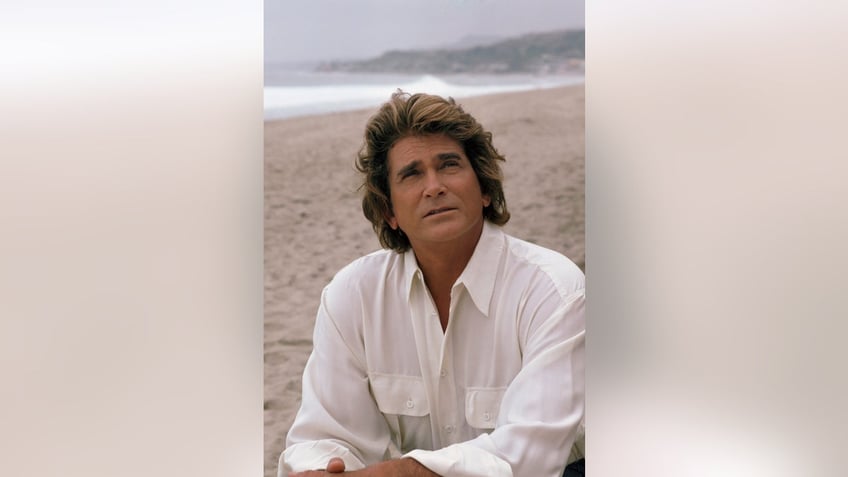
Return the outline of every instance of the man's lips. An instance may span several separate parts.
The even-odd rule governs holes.
[[[423,217],[427,217],[439,214],[445,212],[453,210],[455,210],[455,208],[449,207],[443,207],[441,208],[433,209],[427,212]]]

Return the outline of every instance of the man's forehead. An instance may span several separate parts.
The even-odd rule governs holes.
[[[429,159],[437,159],[455,155],[465,156],[462,145],[454,139],[444,134],[436,134],[432,135],[423,135],[407,136],[399,140],[389,149],[388,154],[389,166],[393,162],[400,164]]]

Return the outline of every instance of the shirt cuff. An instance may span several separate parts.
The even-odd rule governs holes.
[[[366,466],[348,449],[329,440],[314,441],[296,444],[289,447],[281,454],[278,466],[277,477],[287,477],[290,473],[311,470],[325,469],[330,459],[334,457],[340,457],[344,462],[346,471],[361,470]]]
[[[424,450],[414,450],[402,456],[414,459],[433,472],[441,476],[462,477],[513,477],[511,466],[504,460],[478,447],[465,443],[460,443],[449,446],[439,450],[430,451]]]

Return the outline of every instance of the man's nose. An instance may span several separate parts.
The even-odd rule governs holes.
[[[425,179],[425,187],[424,192],[425,196],[430,197],[441,195],[445,193],[445,188],[443,183],[439,175],[435,172],[427,172]]]

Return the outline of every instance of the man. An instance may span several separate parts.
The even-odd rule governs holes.
[[[399,91],[369,120],[356,168],[364,175],[362,208],[385,249],[360,258],[341,270],[323,291],[314,332],[314,348],[304,371],[302,405],[287,437],[287,447],[280,459],[280,475],[301,477],[334,474],[405,476],[561,476],[584,414],[584,277],[579,268],[562,255],[506,235],[500,227],[510,219],[502,189],[501,156],[493,146],[491,134],[452,100],[423,94],[409,95]]]

